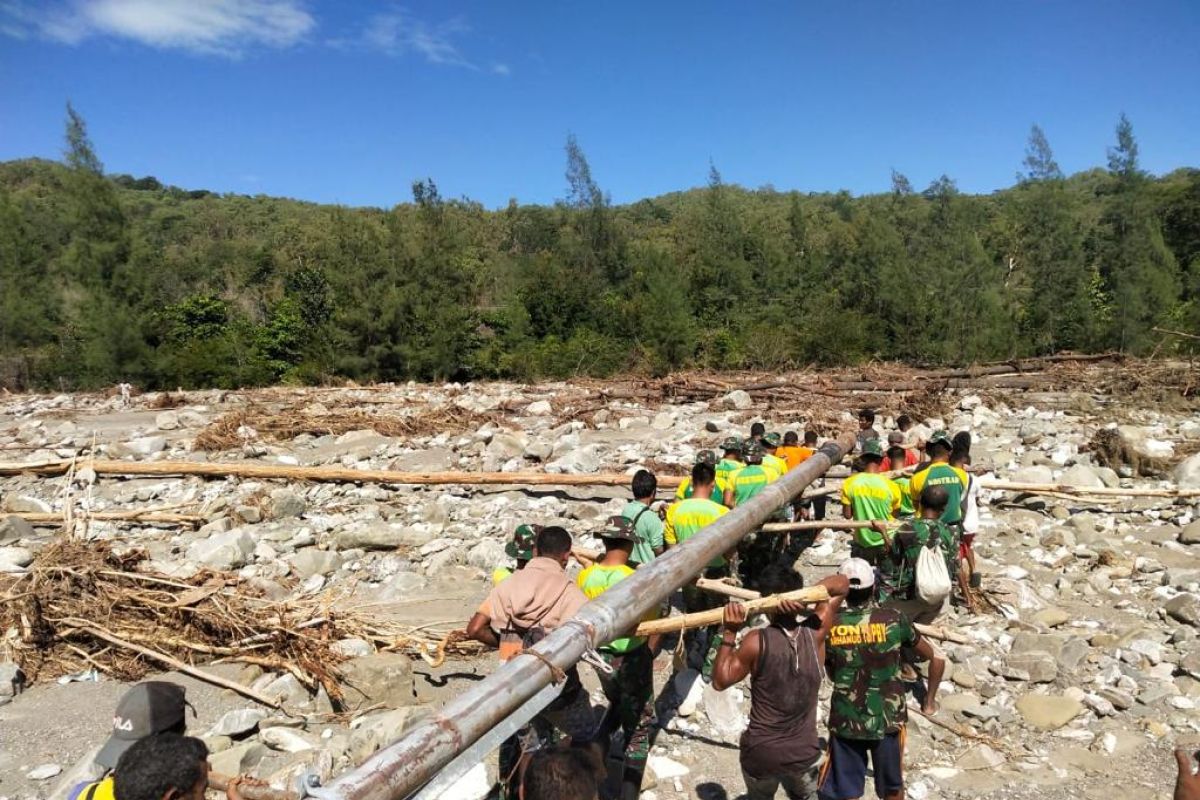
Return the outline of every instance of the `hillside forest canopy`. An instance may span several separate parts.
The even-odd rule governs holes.
[[[576,138],[567,138],[564,197],[551,206],[518,204],[493,212],[467,199],[446,199],[431,178],[413,183],[412,200],[389,209],[349,207],[176,188],[156,179],[106,174],[79,115],[68,105],[63,162],[28,159],[0,164],[0,386],[12,389],[86,390],[127,381],[148,389],[353,381],[520,379],[700,368],[767,370],[892,358],[916,364],[959,364],[1073,350],[1171,354],[1195,352],[1200,340],[1161,331],[1200,334],[1200,170],[1187,168],[1157,178],[1142,170],[1132,124],[1122,115],[1104,167],[1064,176],[1041,129],[1034,125],[1013,187],[987,195],[966,195],[945,175],[918,192],[904,175],[893,171],[890,192],[872,196],[750,190],[726,183],[711,163],[705,187],[615,206],[599,185]]]

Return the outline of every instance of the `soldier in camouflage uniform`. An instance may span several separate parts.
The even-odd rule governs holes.
[[[826,641],[825,663],[833,688],[830,702],[828,759],[821,773],[819,795],[824,800],[847,800],[863,797],[868,761],[873,769],[875,793],[885,800],[901,800],[904,796],[903,759],[906,713],[906,688],[900,677],[903,648],[912,648],[931,661],[927,691],[922,708],[927,714],[936,711],[935,697],[944,669],[944,660],[937,656],[904,615],[894,609],[880,607],[873,602],[875,576],[872,567],[863,559],[851,558],[838,571],[848,578],[851,587],[846,601],[833,623]]]
[[[932,537],[936,539],[938,548],[946,562],[948,575],[954,580],[959,568],[959,544],[956,530],[940,520],[950,496],[944,486],[925,486],[921,494],[921,518],[908,520],[895,533],[884,530],[885,548],[878,565],[880,581],[878,597],[883,605],[897,609],[906,615],[913,623],[932,624],[943,610],[944,603],[932,606],[921,600],[916,591],[916,572],[917,562],[923,548],[929,544]]]

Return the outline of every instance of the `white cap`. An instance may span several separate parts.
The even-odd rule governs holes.
[[[873,568],[866,560],[859,558],[850,558],[841,564],[838,573],[848,578],[851,589],[862,589],[871,588],[875,581],[875,573]]]

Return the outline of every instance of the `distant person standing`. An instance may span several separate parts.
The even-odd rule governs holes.
[[[820,494],[810,497],[805,497],[801,495],[799,512],[802,517],[818,521],[825,520],[828,495]],[[819,437],[815,431],[808,430],[804,434],[804,444],[797,449],[798,460],[793,466],[798,466],[817,452]],[[825,488],[825,479],[823,475],[810,484],[810,489],[817,490]]]
[[[761,439],[766,434],[765,424],[761,422],[756,422],[751,425],[750,432],[747,442],[751,441],[761,443]]]
[[[675,501],[687,499],[693,496],[693,492],[692,477],[689,475],[684,477],[677,488],[675,495]],[[697,452],[695,459],[695,464],[703,463],[715,468],[717,464],[717,459],[713,450],[702,450]],[[717,482],[718,498],[722,495],[725,488],[720,480]]]
[[[782,443],[782,438],[777,432],[768,432],[762,436],[760,441],[764,451],[763,460],[763,465],[775,471],[779,478],[788,471],[788,463],[778,455],[778,450]]]
[[[915,507],[919,512],[921,491],[928,485],[940,485],[945,487],[949,494],[947,506],[941,518],[942,522],[960,529],[963,516],[963,506],[969,485],[969,479],[965,471],[949,463],[953,448],[950,438],[943,429],[931,434],[926,446],[926,452],[931,462],[915,471],[910,482],[910,493]]]
[[[825,666],[833,687],[828,720],[829,740],[828,758],[821,771],[819,793],[824,800],[850,800],[863,797],[869,761],[877,796],[886,800],[904,800],[903,764],[907,716],[906,687],[901,679],[902,651],[909,648],[930,662],[928,686],[922,710],[929,715],[936,712],[935,700],[946,664],[901,612],[873,604],[875,573],[870,563],[851,557],[838,571],[848,579],[849,591],[832,624],[826,641]]]
[[[894,431],[888,434],[888,442],[887,455],[882,465],[882,472],[888,472],[917,466],[919,462],[919,456],[915,450],[905,448],[906,435],[899,431]],[[900,450],[898,458],[893,454],[894,450]]]
[[[742,455],[743,441],[738,437],[726,437],[721,445],[722,457],[715,466],[716,485],[720,487],[722,493],[728,488],[732,474],[743,467]],[[718,497],[718,501],[722,498]]]
[[[541,531],[542,526],[538,525],[523,524],[517,526],[511,539],[505,547],[506,556],[514,560],[516,572],[523,569],[532,558],[537,534]],[[514,571],[505,566],[495,568],[492,574],[493,585],[498,584],[512,575]]]
[[[664,551],[663,523],[660,517],[651,508],[657,492],[657,480],[654,474],[647,470],[642,469],[635,473],[632,480],[633,499],[622,509],[621,516],[630,522],[638,538],[630,562],[634,567],[649,563]]]
[[[857,452],[861,453],[866,442],[879,439],[879,433],[874,427],[875,418],[876,416],[874,410],[864,408],[858,412],[858,418],[859,430],[856,436],[856,448]]]
[[[794,431],[787,431],[783,437],[782,444],[776,451],[776,455],[783,458],[789,470],[793,469],[801,464],[812,452],[806,453],[801,446],[798,434]]]
[[[844,519],[878,523],[859,528],[855,531],[851,549],[853,556],[875,564],[883,551],[884,539],[880,531],[884,523],[892,521],[900,506],[900,491],[894,482],[880,474],[883,455],[879,441],[873,438],[864,444],[861,459],[864,471],[853,474],[843,482],[841,492]]]

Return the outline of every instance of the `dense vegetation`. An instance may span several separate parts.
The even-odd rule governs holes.
[[[153,179],[105,175],[80,118],[68,108],[65,163],[28,160],[0,164],[0,386],[80,389],[126,380],[147,387],[236,386],[291,381],[561,376],[689,367],[776,368],[805,363],[844,363],[877,357],[927,363],[957,363],[1070,350],[1177,351],[1199,343],[1154,329],[1200,332],[1200,170],[1185,169],[1157,179],[1141,171],[1132,128],[1123,116],[1106,167],[1065,178],[1036,125],[1015,187],[987,196],[965,196],[944,176],[919,193],[902,174],[893,174],[891,193],[869,196],[748,190],[725,184],[712,166],[707,187],[613,207],[573,138],[567,142],[567,197],[551,207],[516,204],[493,213],[470,201],[444,199],[431,179],[413,184],[413,202],[382,210],[183,190]]]

